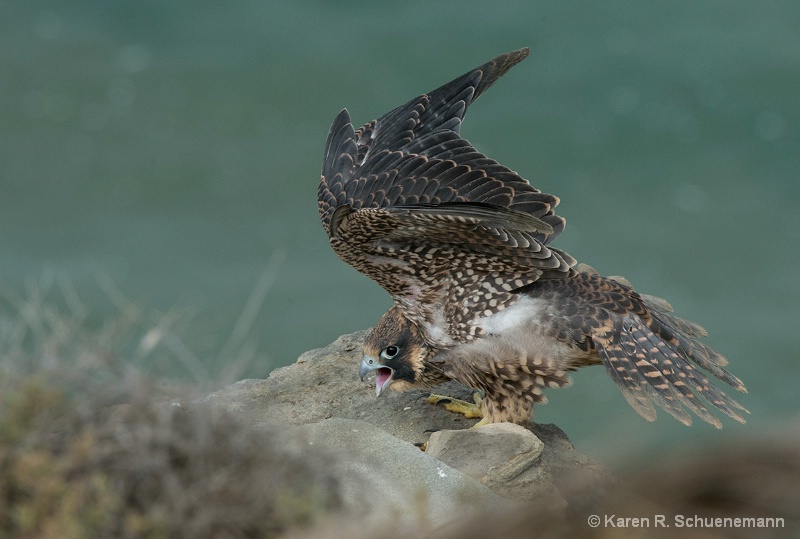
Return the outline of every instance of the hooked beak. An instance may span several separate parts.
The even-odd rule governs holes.
[[[363,381],[366,375],[372,371],[376,371],[376,396],[380,396],[386,389],[390,385],[394,371],[390,368],[383,365],[374,357],[365,355],[361,362],[359,370],[359,375],[362,381]]]

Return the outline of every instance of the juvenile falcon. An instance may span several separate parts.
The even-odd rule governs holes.
[[[587,365],[602,364],[634,409],[649,421],[656,418],[655,403],[686,425],[692,424],[687,409],[719,429],[721,421],[709,411],[708,403],[739,422],[744,408],[710,383],[702,368],[741,392],[747,392],[741,381],[724,368],[728,360],[696,339],[706,334],[701,326],[676,317],[666,300],[635,292],[624,278],[601,276],[550,244],[564,228],[565,220],[554,213],[559,198],[536,189],[516,173],[480,153],[458,133],[468,107],[505,72],[529,54],[525,48],[501,56],[355,130],[345,109],[335,118],[327,138],[317,202],[322,224],[337,255],[386,289],[395,302],[366,337],[360,375],[375,371],[377,396],[387,390],[431,386],[453,379],[484,393],[481,405],[482,422],[527,422],[535,403],[545,403],[543,388],[569,385],[568,372]]]

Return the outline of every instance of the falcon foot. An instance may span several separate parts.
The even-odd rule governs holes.
[[[481,395],[477,392],[473,394],[474,403],[470,403],[465,401],[442,395],[432,394],[427,398],[427,402],[434,405],[439,404],[443,405],[446,410],[464,415],[467,419],[477,419],[482,418],[481,403]],[[483,420],[476,425],[477,426],[484,424]]]

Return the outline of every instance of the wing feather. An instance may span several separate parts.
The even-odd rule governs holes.
[[[318,196],[319,211],[324,229],[332,237],[331,219],[337,207],[345,205],[355,210],[370,208],[388,208],[418,203],[437,204],[454,202],[477,203],[487,202],[530,214],[550,226],[535,233],[535,240],[546,245],[564,229],[564,220],[552,211],[558,203],[557,197],[540,191],[514,172],[485,156],[459,135],[462,121],[469,106],[505,72],[528,55],[529,49],[522,49],[498,57],[431,92],[418,97],[355,130],[350,122],[349,114],[344,109],[334,120],[327,139]]]
[[[448,294],[439,287],[455,283],[458,271],[470,270],[472,285],[459,285],[479,288],[485,278],[501,279],[507,292],[517,287],[530,284],[546,271],[566,274],[575,262],[568,254],[544,245],[536,237],[551,230],[548,223],[531,215],[506,208],[483,203],[443,203],[439,204],[414,204],[384,208],[367,208],[355,209],[345,204],[336,209],[331,220],[333,232],[330,244],[340,257],[385,288],[396,301],[401,297],[427,297],[429,302],[436,302],[439,293]],[[453,267],[453,274],[445,269]],[[422,278],[436,274],[436,278]],[[409,317],[419,313],[408,312]]]
[[[703,369],[739,391],[747,392],[741,381],[721,367],[718,359],[708,359],[703,354],[718,354],[696,340],[699,336],[684,330],[696,331],[699,326],[678,318],[670,313],[671,307],[666,301],[638,294],[623,277],[602,277],[591,267],[582,264],[577,266],[570,278],[539,280],[522,290],[547,302],[552,313],[550,323],[556,337],[590,353],[594,351],[631,406],[647,420],[656,420],[655,404],[684,424],[691,425],[691,417],[686,410],[719,429],[723,424],[710,410],[714,408],[737,421],[744,422],[740,412],[748,413],[745,408],[712,384]]]
[[[700,350],[711,350],[687,335],[683,334],[678,327],[664,324],[664,313],[653,307],[653,301],[640,312],[628,312],[621,316],[621,323],[616,323],[614,331],[593,335],[593,341],[606,368],[636,411],[649,420],[656,418],[653,409],[642,403],[641,399],[645,397],[659,406],[685,425],[691,425],[691,418],[683,408],[684,406],[709,424],[721,429],[722,424],[698,397],[702,396],[706,402],[735,420],[745,423],[738,411],[748,411],[723,392],[711,384],[707,376],[691,364],[698,365],[739,391],[746,391],[741,381],[714,362],[698,360]]]

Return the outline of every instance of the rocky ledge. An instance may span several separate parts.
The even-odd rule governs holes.
[[[305,451],[326,454],[325,471],[337,479],[344,510],[358,512],[360,523],[385,524],[389,518],[396,526],[444,525],[468,511],[483,510],[491,511],[523,501],[536,500],[538,506],[558,513],[587,502],[580,493],[592,492],[595,497],[612,482],[606,469],[577,452],[566,436],[557,426],[532,424],[528,428],[510,424],[495,424],[469,430],[475,422],[425,402],[429,391],[391,392],[376,399],[373,386],[358,380],[357,371],[365,331],[341,337],[327,347],[304,353],[295,364],[275,370],[267,379],[241,381],[206,397],[207,402],[253,424],[268,427],[271,432],[283,432],[285,446],[300,454]],[[454,382],[438,387],[436,392],[468,400],[472,392]],[[417,446],[427,441],[426,452]]]

